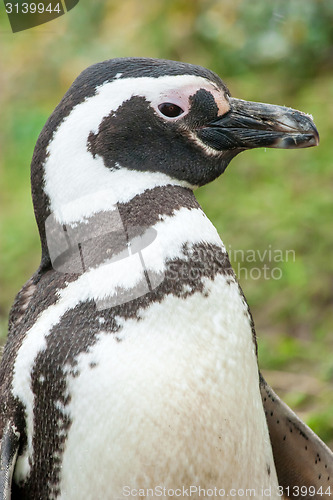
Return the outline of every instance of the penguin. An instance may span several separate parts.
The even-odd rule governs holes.
[[[97,63],[80,74],[51,115],[37,140],[31,166],[32,195],[42,250],[41,266],[18,294],[10,313],[8,336],[0,367],[0,499],[9,500],[155,498],[227,496],[265,498],[328,498],[333,488],[333,455],[329,449],[277,396],[259,373],[254,322],[220,236],[196,200],[193,190],[219,177],[236,154],[257,147],[300,148],[318,145],[319,135],[310,116],[289,108],[233,98],[223,81],[209,69],[179,62],[141,58],[119,58]]]

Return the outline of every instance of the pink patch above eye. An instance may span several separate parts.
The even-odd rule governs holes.
[[[177,88],[168,90],[160,94],[159,98],[159,102],[154,102],[153,104],[158,114],[162,115],[164,119],[175,120],[184,116],[190,111],[190,97],[196,94],[200,89],[204,89],[211,93],[219,110],[219,114],[220,116],[226,113],[230,109],[230,105],[224,94],[224,92],[208,82],[202,82],[202,84],[193,84],[181,86]]]

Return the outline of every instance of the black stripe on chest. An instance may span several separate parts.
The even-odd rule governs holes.
[[[196,209],[201,209],[191,190],[179,186],[168,185],[145,190],[142,194],[136,196],[127,203],[117,203],[114,208],[107,211],[102,211],[85,218],[72,224],[63,224],[57,221],[54,216],[47,224],[47,237],[52,264],[55,270],[63,273],[82,274],[89,268],[96,268],[128,249],[129,242],[139,238],[139,246],[147,244],[146,240],[150,238],[149,233],[157,233],[151,228],[157,223],[161,221],[166,217],[173,217],[182,207],[189,210]]]

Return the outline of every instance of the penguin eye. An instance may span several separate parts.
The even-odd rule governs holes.
[[[179,116],[184,113],[184,110],[177,105],[172,103],[166,102],[167,103],[163,103],[158,106],[159,111],[165,116],[170,118],[174,118]]]

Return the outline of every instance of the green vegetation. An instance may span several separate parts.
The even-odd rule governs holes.
[[[333,410],[333,326],[332,303],[333,262],[332,199],[333,178],[332,151],[333,123],[333,4],[331,0],[193,0],[97,1],[80,3],[73,11],[49,24],[22,33],[12,34],[1,2],[0,9],[0,223],[1,227],[0,256],[0,339],[4,343],[8,312],[15,294],[39,264],[39,241],[34,219],[29,186],[29,165],[36,139],[47,118],[77,74],[90,64],[105,59],[122,56],[146,56],[176,59],[203,65],[214,70],[224,78],[234,96],[250,100],[272,102],[298,108],[313,115],[321,136],[319,148],[298,151],[260,150],[246,152],[235,159],[221,178],[197,192],[198,199],[218,229],[230,254],[254,316],[258,335],[260,364],[265,370],[266,377],[327,442],[333,442],[332,414]],[[262,266],[267,266],[266,280]]]

